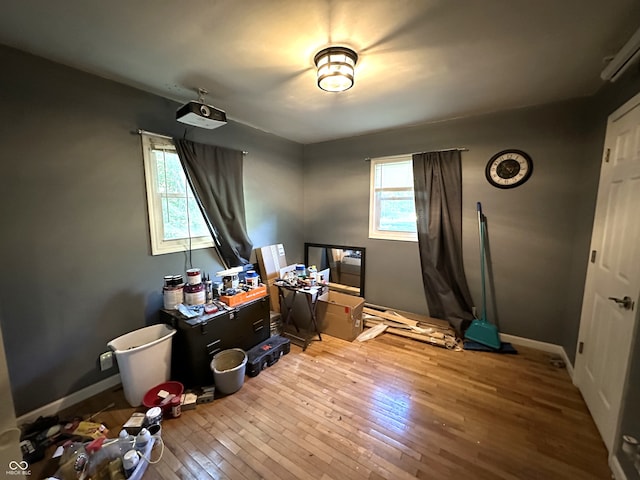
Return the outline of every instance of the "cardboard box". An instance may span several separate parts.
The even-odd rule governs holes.
[[[276,245],[265,246],[256,249],[256,256],[261,277],[264,284],[266,284],[270,299],[270,309],[276,312],[280,312],[278,293],[278,289],[274,284],[275,280],[279,277],[281,269],[287,266],[287,263],[283,244]]]
[[[332,291],[329,291],[319,297],[316,311],[319,328],[322,333],[349,341],[353,341],[363,330],[363,325],[362,314],[365,301],[364,298],[340,293]]]
[[[284,248],[282,244],[278,244],[262,247],[256,249],[256,255],[258,262],[261,276],[263,282],[267,283],[267,281],[278,278],[280,273],[280,269],[288,265],[285,254]]]

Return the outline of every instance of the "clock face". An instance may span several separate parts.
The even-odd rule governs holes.
[[[488,182],[499,188],[512,188],[521,185],[530,177],[533,167],[532,161],[528,154],[522,151],[510,149],[499,152],[490,159],[486,167],[485,172]]]

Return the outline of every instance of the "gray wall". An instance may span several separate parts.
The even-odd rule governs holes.
[[[0,213],[2,219],[0,299],[3,335],[16,411],[18,416],[114,374],[116,370],[100,372],[96,361],[110,339],[155,321],[162,304],[162,276],[186,270],[186,254],[150,255],[141,141],[137,129],[182,136],[186,128],[174,120],[177,103],[0,46],[0,62],[4,73],[0,79],[0,143],[3,147]],[[296,208],[302,201],[302,148],[299,144],[232,122],[214,131],[190,128],[186,138],[250,152],[245,158],[245,194],[249,234],[256,247],[281,241],[292,257],[302,257],[302,211]],[[210,273],[220,269],[220,263],[211,249],[193,253],[193,264]]]
[[[585,99],[550,105],[430,124],[305,146],[305,241],[355,245],[367,247],[366,298],[368,302],[416,312],[427,313],[420,273],[417,243],[368,239],[369,164],[364,158],[465,146],[470,151],[462,153],[463,177],[463,243],[465,268],[470,289],[476,304],[480,309],[479,247],[476,202],[481,201],[487,219],[490,253],[487,319],[497,322],[501,332],[564,346],[572,358],[575,348],[598,177],[601,139],[594,132],[587,114],[589,105]],[[530,154],[534,163],[533,175],[527,183],[515,189],[503,190],[492,187],[485,179],[484,170],[490,156],[505,148],[518,148]]]

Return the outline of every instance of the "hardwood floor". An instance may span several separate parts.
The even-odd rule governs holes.
[[[518,356],[464,351],[454,352],[386,333],[368,343],[350,343],[327,336],[304,351],[292,344],[290,353],[254,378],[247,377],[242,390],[163,422],[162,437],[166,446],[161,462],[149,466],[143,479],[277,479],[480,479],[610,479],[606,450],[582,399],[565,370],[550,365],[548,354],[518,346]],[[95,418],[107,423],[114,437],[133,409],[127,406],[120,389],[93,397],[65,414],[91,414],[113,401],[117,405]],[[35,463],[31,471],[36,476],[39,468]]]

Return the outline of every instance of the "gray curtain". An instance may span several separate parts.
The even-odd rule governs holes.
[[[248,265],[252,247],[252,243],[247,234],[243,187],[243,152],[234,150],[192,142],[184,139],[174,139],[176,149],[190,184],[195,194],[221,260],[225,268]]]
[[[413,154],[413,166],[415,201],[417,220],[418,240],[424,289],[430,315],[436,318],[447,320],[461,337],[473,319],[471,295],[469,291],[463,266],[462,247],[462,189],[461,156],[458,150],[447,151]]]

